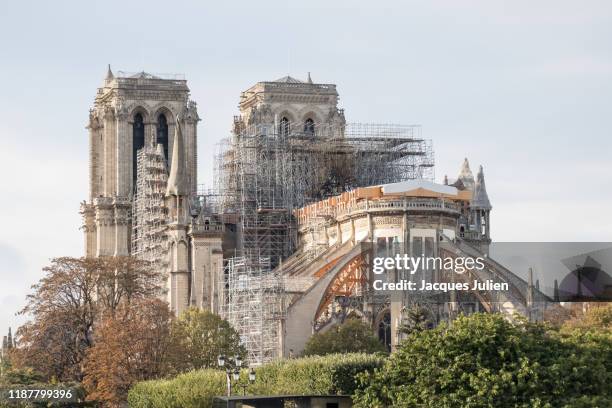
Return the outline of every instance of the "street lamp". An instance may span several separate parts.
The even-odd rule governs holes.
[[[251,367],[248,373],[248,382],[244,383],[239,383],[240,377],[240,370],[243,364],[242,356],[236,355],[232,358],[227,358],[223,355],[219,355],[217,361],[219,368],[225,368],[226,373],[227,391],[227,397],[231,396],[232,393],[232,379],[235,383],[233,385],[238,386],[243,388],[243,395],[246,395],[246,387],[255,381],[256,377],[255,370]]]
[[[249,382],[252,383],[255,381],[256,377],[255,371],[254,368],[250,368],[248,376]]]

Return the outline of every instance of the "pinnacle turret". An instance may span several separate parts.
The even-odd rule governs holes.
[[[465,158],[460,171],[458,178],[462,183],[466,189],[470,190],[474,190],[474,177],[469,165],[469,162],[467,158]]]
[[[179,120],[176,120],[175,133],[172,151],[171,167],[167,186],[166,195],[183,196],[188,195],[188,185],[186,168],[185,163],[184,145],[183,140],[181,125]]]
[[[110,64],[108,64],[106,77],[105,78],[106,81],[110,81],[110,80],[114,79],[114,75],[111,69],[111,68]]]
[[[473,198],[472,200],[471,207],[475,209],[481,209],[490,210],[492,209],[486,189],[485,181],[484,177],[483,166],[481,165],[478,172],[477,177],[474,188]]]

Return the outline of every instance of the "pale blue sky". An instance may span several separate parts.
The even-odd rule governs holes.
[[[259,80],[272,80],[288,74],[304,79],[309,70],[315,82],[336,83],[348,121],[422,124],[424,137],[434,139],[437,178],[456,175],[464,156],[469,157],[474,171],[483,163],[493,209],[492,236],[499,241],[612,241],[612,161],[612,3],[608,1],[526,0],[420,1],[172,1],[21,1],[4,2],[0,16],[0,75],[3,80],[0,101],[0,170],[3,176],[0,206],[0,331],[21,321],[12,314],[22,305],[29,286],[41,276],[40,268],[53,256],[82,254],[79,202],[87,197],[87,135],[85,125],[96,89],[102,82],[108,62],[118,70],[185,74],[203,119],[199,127],[199,174],[202,181],[210,181],[214,144],[228,133],[240,92]]]

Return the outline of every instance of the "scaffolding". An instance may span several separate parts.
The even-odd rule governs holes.
[[[226,223],[235,225],[236,237],[233,256],[225,258],[223,287],[219,288],[224,298],[223,316],[236,328],[249,354],[250,364],[258,364],[272,360],[278,352],[286,291],[282,279],[282,261],[297,250],[297,226],[293,211],[308,204],[357,188],[419,178],[433,180],[433,149],[430,141],[422,138],[420,126],[368,124],[349,124],[345,125],[315,124],[314,128],[307,129],[275,124],[245,125],[241,117],[236,117],[233,135],[220,143],[216,159],[213,190],[200,191],[200,200]],[[311,256],[315,256],[323,250],[315,243]],[[321,231],[326,221],[320,219]]]
[[[226,215],[233,214],[238,224],[239,234],[238,251],[258,250],[263,257],[269,258],[272,269],[297,249],[297,237],[293,211],[310,203],[359,187],[385,184],[411,179],[433,179],[434,162],[431,141],[422,138],[420,126],[373,124],[348,124],[340,127],[324,124],[316,125],[314,132],[306,132],[301,129],[280,129],[274,125],[236,126],[237,132],[229,139],[223,141],[216,159],[215,186],[218,211]]]
[[[253,365],[261,365],[278,357],[280,333],[279,333],[283,310],[282,302],[283,290],[282,277],[278,274],[270,271],[269,259],[250,254],[249,256],[234,257],[227,260],[224,271],[224,281],[218,291],[224,294],[225,300],[222,310],[222,316],[236,329],[240,336],[241,343],[247,351],[248,364]]]
[[[167,210],[164,204],[164,197],[168,178],[165,158],[162,144],[155,146],[145,146],[137,152],[137,180],[134,194],[132,214],[133,222],[131,241],[131,249],[134,256],[150,262],[164,271],[167,264],[166,252],[167,248],[167,238],[165,233],[167,214]]]

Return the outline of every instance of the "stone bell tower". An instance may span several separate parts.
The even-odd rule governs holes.
[[[197,123],[199,119],[195,102],[189,100],[189,90],[185,79],[178,76],[171,77],[154,75],[143,72],[133,74],[121,73],[114,75],[109,66],[103,86],[98,88],[93,107],[90,111],[88,124],[89,136],[89,198],[81,204],[86,256],[115,256],[130,254],[130,240],[132,201],[137,182],[136,160],[138,151],[148,145],[161,144],[170,169],[172,159],[167,153],[172,151],[177,120],[181,121],[183,133],[186,188],[189,193],[196,190],[197,182],[196,170],[197,160]]]
[[[309,72],[307,80],[303,81],[290,76],[286,76],[274,81],[266,81],[257,83],[242,93],[240,99],[240,116],[234,119],[234,132],[239,133],[245,128],[251,125],[274,126],[279,135],[292,135],[300,137],[316,136],[338,138],[344,136],[343,129],[346,123],[343,110],[338,108],[339,95],[334,84],[323,84],[313,82]]]

